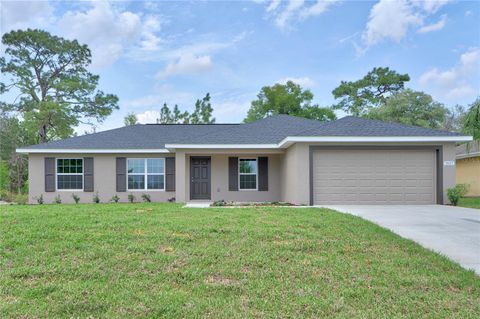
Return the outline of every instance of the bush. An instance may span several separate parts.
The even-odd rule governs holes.
[[[17,204],[19,204],[23,205],[27,204],[28,200],[28,195],[24,194],[16,194],[14,200]]]
[[[74,194],[72,194],[72,197],[76,204],[78,204],[80,200],[80,197],[78,195]]]
[[[100,204],[100,199],[97,191],[93,196],[93,202],[98,204],[99,202]]]
[[[459,200],[464,196],[465,196],[468,191],[469,187],[467,184],[457,184],[456,186],[447,190],[447,194],[450,201],[454,206],[457,206]]]
[[[220,207],[227,206],[228,204],[225,200],[221,199],[223,200],[218,200],[213,202],[211,206]]]
[[[151,196],[148,194],[143,193],[141,196],[144,202],[151,202]]]
[[[112,202],[117,203],[118,203],[120,199],[118,195],[116,193],[111,199]]]
[[[36,200],[39,205],[44,204],[43,194],[42,193],[39,197],[35,197]]]
[[[134,202],[136,198],[133,194],[129,194],[128,197],[129,202],[132,203]]]
[[[59,204],[63,203],[62,202],[60,195],[57,195],[54,199],[54,203]]]

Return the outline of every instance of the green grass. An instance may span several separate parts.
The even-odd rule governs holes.
[[[22,206],[0,206],[0,313],[2,318],[74,317],[79,318],[185,317],[190,318],[298,318],[302,317],[381,318],[403,317],[410,318],[477,318],[480,313],[480,278],[447,259],[364,220],[324,209],[264,208],[183,209],[179,204],[105,204]]]
[[[480,197],[472,197],[468,198],[461,198],[458,204],[458,206],[464,207],[475,208],[480,209]]]

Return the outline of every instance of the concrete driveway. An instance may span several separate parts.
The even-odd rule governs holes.
[[[332,206],[322,206],[361,217],[372,222],[389,229],[403,237],[413,240],[425,247],[440,253],[457,262],[467,269],[472,269],[480,276],[480,209],[475,209],[437,205],[409,205],[387,206],[377,205],[373,206],[367,205],[334,205]]]

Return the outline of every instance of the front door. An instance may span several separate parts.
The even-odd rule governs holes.
[[[210,157],[190,157],[190,173],[191,177],[190,192],[190,199],[211,199],[211,161]]]

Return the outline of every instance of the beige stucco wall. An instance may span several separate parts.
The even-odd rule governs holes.
[[[123,192],[116,192],[116,156],[122,156],[130,158],[163,157],[166,155],[150,154],[122,154],[83,154],[79,155],[71,154],[29,154],[29,203],[37,203],[36,198],[43,194],[45,203],[53,203],[56,196],[60,195],[63,203],[75,203],[71,195],[76,193],[80,198],[80,203],[92,203],[94,194],[98,191],[101,202],[108,202],[116,193],[120,198],[120,202],[128,202],[127,196],[131,193],[136,196],[136,201],[142,201],[141,195],[145,193],[151,196],[152,201],[166,201],[170,198],[175,197],[175,192],[138,190]],[[45,192],[44,165],[44,157],[71,158],[94,157],[94,192],[72,191],[67,191]],[[172,154],[167,155],[172,157]]]
[[[185,202],[190,200],[190,156],[211,156],[211,201],[221,200],[243,202],[281,201],[281,166],[282,154],[269,154],[253,152],[245,153],[214,154],[210,153],[187,154],[185,151],[180,152],[177,151],[177,174],[176,178],[177,192],[177,201]],[[228,158],[233,156],[236,157],[250,157],[269,156],[268,166],[269,171],[268,178],[268,191],[243,190],[233,191],[228,191]],[[179,170],[178,167],[183,167],[185,170]],[[180,171],[184,171],[184,173],[179,174]]]
[[[461,159],[457,159],[456,164],[457,168],[456,173],[456,183],[461,184],[469,184],[469,191],[466,196],[480,196],[480,155],[479,156]]]
[[[309,163],[309,146],[314,145],[321,146],[319,145],[365,146],[369,145],[386,146],[442,145],[443,154],[443,161],[455,161],[455,143],[397,143],[393,144],[389,143],[377,143],[373,144],[363,143],[338,143],[334,144],[330,143],[296,143],[286,150],[282,168],[282,174],[284,177],[284,181],[282,184],[282,200],[298,204],[310,204],[310,186]],[[443,178],[443,194],[444,203],[449,203],[446,193],[447,189],[455,185],[455,166],[443,166],[442,162]]]
[[[81,197],[81,202],[90,203],[94,193],[78,191],[61,191],[46,193],[44,189],[44,157],[94,157],[94,190],[98,192],[102,202],[109,201],[115,193],[120,197],[122,202],[126,202],[129,193],[134,193],[139,201],[142,193],[149,193],[153,201],[166,201],[174,196],[179,203],[189,201],[190,193],[189,187],[190,183],[190,156],[211,156],[211,172],[212,176],[211,185],[212,200],[221,200],[245,202],[270,201],[284,201],[299,204],[310,204],[309,145],[332,145],[324,143],[297,143],[284,150],[244,150],[240,152],[228,152],[220,150],[199,151],[183,150],[177,150],[176,154],[161,155],[155,154],[99,154],[83,154],[79,156],[64,154],[29,154],[29,203],[36,203],[35,198],[42,194],[46,203],[52,203],[56,195],[60,194],[63,203],[73,203],[72,192]],[[115,158],[119,156],[144,158],[149,157],[176,156],[176,192],[154,191],[131,191],[119,193],[115,192],[116,186]],[[228,156],[248,157],[269,156],[269,191],[237,191],[233,192],[228,190]],[[442,166],[443,172],[443,181],[444,201],[447,202],[446,189],[455,185],[455,166]],[[443,161],[455,161],[455,143],[443,143]],[[378,143],[374,145],[438,145],[438,143],[396,144]],[[370,145],[364,144],[344,143],[343,145]]]

